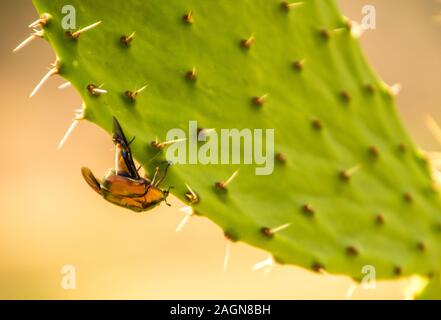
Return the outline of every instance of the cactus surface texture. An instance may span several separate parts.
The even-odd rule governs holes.
[[[196,121],[201,129],[274,129],[274,171],[268,175],[256,175],[257,164],[176,164],[171,167],[164,187],[173,186],[172,193],[193,208],[196,215],[207,217],[220,226],[228,239],[243,242],[268,251],[276,263],[298,265],[311,270],[347,275],[359,281],[363,278],[363,266],[374,266],[378,279],[390,279],[417,274],[435,279],[429,283],[426,298],[440,295],[439,273],[441,268],[441,203],[432,178],[430,163],[416,147],[403,128],[396,114],[393,90],[381,81],[365,60],[350,23],[331,0],[305,0],[293,6],[279,0],[185,0],[93,0],[34,0],[38,13],[50,16],[44,27],[44,36],[54,48],[58,59],[56,72],[73,84],[84,100],[84,118],[112,133],[112,116],[119,120],[128,138],[136,137],[131,146],[135,158],[151,174],[164,159],[168,147],[161,145],[170,129],[179,128],[188,133],[189,121]],[[76,7],[76,30],[101,21],[96,27],[83,33],[67,32],[62,27],[64,5]],[[222,185],[235,171],[238,175],[226,186]],[[94,94],[93,88],[100,88],[108,92]],[[93,158],[87,157],[84,164],[93,164]],[[187,185],[198,198],[191,198]]]

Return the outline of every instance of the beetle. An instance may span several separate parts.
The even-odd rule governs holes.
[[[115,168],[108,171],[102,181],[98,180],[89,168],[85,167],[81,169],[82,175],[89,186],[103,197],[107,201],[119,206],[138,212],[147,211],[157,206],[163,201],[168,205],[167,200],[170,188],[167,190],[160,189],[160,185],[166,177],[167,171],[170,164],[167,163],[162,177],[158,178],[160,170],[158,166],[152,180],[140,176],[133,160],[130,145],[133,141],[128,142],[120,125],[117,119],[113,117],[113,141],[116,146],[116,159]]]

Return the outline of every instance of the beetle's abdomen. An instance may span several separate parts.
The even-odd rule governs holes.
[[[143,197],[147,192],[148,188],[150,184],[147,180],[143,179],[134,180],[130,178],[123,176],[114,174],[110,174],[103,180],[102,184],[102,188],[105,189],[105,192],[116,196],[137,197]]]
[[[102,194],[105,199],[110,202],[116,205],[127,208],[136,212],[140,212],[149,210],[157,205],[165,199],[163,192],[159,189],[152,187],[150,187],[145,195],[140,196],[136,196],[132,195],[128,196],[117,195],[113,193],[110,193],[104,189],[102,189]]]

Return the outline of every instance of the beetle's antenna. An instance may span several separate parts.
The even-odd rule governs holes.
[[[180,208],[179,211],[184,212],[185,216],[184,217],[178,225],[176,229],[176,233],[177,232],[181,231],[184,226],[188,223],[189,219],[194,213],[193,207],[187,206],[186,207]]]
[[[56,62],[53,64],[53,68],[50,69],[46,75],[45,75],[34,89],[30,95],[30,97],[33,97],[39,90],[42,86],[50,77],[59,73],[59,66],[58,62]]]
[[[68,129],[60,142],[57,147],[57,149],[61,149],[78,124],[79,121],[84,119],[84,110],[82,109],[78,109],[74,111],[76,112],[74,119],[72,123]]]

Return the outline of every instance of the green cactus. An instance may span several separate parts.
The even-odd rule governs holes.
[[[193,207],[197,214],[208,218],[220,226],[231,241],[242,241],[268,251],[277,263],[297,265],[317,271],[346,275],[361,281],[363,265],[375,266],[377,279],[385,279],[413,275],[434,276],[428,287],[440,297],[439,273],[441,268],[441,204],[438,192],[434,189],[429,162],[417,149],[404,130],[396,114],[392,89],[383,83],[365,60],[350,23],[340,13],[333,1],[307,0],[290,4],[279,0],[243,0],[239,1],[175,0],[94,0],[33,0],[40,15],[49,14],[49,19],[43,23],[44,36],[55,49],[58,59],[55,72],[72,83],[84,100],[84,118],[111,132],[113,116],[117,117],[129,138],[137,137],[131,146],[135,157],[149,173],[165,158],[166,148],[161,148],[169,129],[178,128],[188,131],[189,121],[195,120],[201,128],[274,129],[275,165],[272,175],[255,175],[257,165],[235,164],[177,164],[171,167],[166,183],[174,187],[173,194]],[[67,32],[61,26],[63,6],[68,4],[76,8],[77,30]],[[92,31],[74,33],[79,29],[102,20]],[[226,186],[221,183],[239,169],[237,177]],[[102,84],[107,93],[103,95],[93,90]],[[191,197],[186,184],[196,193],[199,201]],[[93,164],[93,158],[84,158],[85,164]]]

